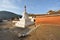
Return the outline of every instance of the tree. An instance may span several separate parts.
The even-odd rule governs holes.
[[[48,11],[48,14],[55,14],[56,12],[52,10]]]
[[[55,12],[59,14],[60,12],[60,10],[57,10],[59,11]]]

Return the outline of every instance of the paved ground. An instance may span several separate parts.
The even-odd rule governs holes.
[[[0,40],[20,40],[21,38],[16,37],[22,35],[24,35],[22,36],[27,35],[32,31],[38,27],[35,27],[35,25],[32,25],[27,27],[23,29],[24,28],[16,28],[18,27],[11,28],[12,26],[13,25],[9,22],[5,23],[0,23]],[[10,26],[11,26],[11,27],[10,28]],[[31,31],[30,32],[30,30],[31,30]],[[18,36],[18,34],[19,34],[19,35]],[[22,38],[23,40],[23,37]]]

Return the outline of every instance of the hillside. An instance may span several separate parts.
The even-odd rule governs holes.
[[[52,16],[48,17],[47,15],[47,17],[43,16],[44,17],[37,17],[35,18],[36,22],[36,24],[42,23],[51,24],[60,24],[60,16]]]
[[[18,15],[14,13],[7,11],[0,11],[0,19],[9,19],[15,17],[20,17],[21,18],[23,16],[19,15]]]

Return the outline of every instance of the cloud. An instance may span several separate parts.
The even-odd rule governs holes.
[[[10,11],[16,13],[16,14],[20,14],[20,10],[22,9],[19,6],[16,6],[16,4],[13,3],[14,2],[16,3],[16,1],[15,0],[0,0],[0,11],[4,10],[3,11]],[[17,0],[17,1],[20,1],[20,0]],[[18,4],[17,4],[18,5]]]
[[[10,9],[20,9],[18,7],[13,4],[10,0],[2,0],[1,2],[3,3],[0,3],[0,7],[8,9],[12,8]]]

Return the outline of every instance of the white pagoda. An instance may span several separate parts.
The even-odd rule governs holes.
[[[33,20],[32,22],[30,18],[29,20],[29,17],[26,11],[26,6],[24,7],[25,9],[23,13],[22,18],[21,17],[20,21],[19,21],[14,25],[17,27],[19,27],[24,28],[29,26],[30,25],[34,24]]]

